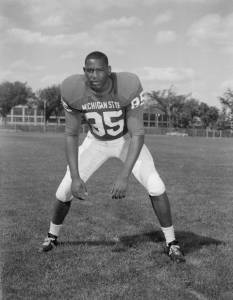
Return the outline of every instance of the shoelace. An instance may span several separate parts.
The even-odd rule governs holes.
[[[43,244],[46,244],[50,242],[51,240],[52,242],[55,241],[55,239],[50,237],[46,237]]]
[[[171,245],[169,251],[169,255],[173,254],[171,253],[180,254],[180,249],[179,245]]]

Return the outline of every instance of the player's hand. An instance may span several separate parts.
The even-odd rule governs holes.
[[[128,179],[130,178],[122,176],[118,176],[113,186],[111,191],[112,199],[120,199],[125,197],[128,185]]]
[[[87,189],[85,184],[83,180],[81,178],[79,179],[73,179],[72,182],[71,186],[71,190],[73,197],[74,197],[80,200],[85,200],[87,195],[88,195]]]

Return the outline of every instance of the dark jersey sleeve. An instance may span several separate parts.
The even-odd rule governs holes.
[[[65,134],[68,135],[73,136],[77,136],[79,132],[81,121],[81,113],[77,110],[75,110],[68,105],[64,100],[65,99],[61,99],[65,112]]]
[[[137,75],[130,73],[119,73],[118,81],[119,87],[118,85],[119,93],[124,100],[124,104],[126,108],[126,117],[127,125],[129,132],[133,135],[144,135],[143,116],[143,89],[140,81]]]
[[[84,81],[82,75],[72,75],[64,80],[61,85],[61,101],[65,111],[65,117],[66,121],[65,130],[66,135],[77,136],[79,132],[80,128],[81,120],[81,104],[85,89]]]
[[[144,131],[143,116],[143,107],[141,106],[138,107],[133,109],[131,107],[131,103],[126,109],[126,114],[127,126],[130,133],[130,134],[135,135],[144,135]]]
[[[65,109],[69,109],[73,111],[77,110],[81,111],[82,109],[82,103],[85,97],[86,88],[85,83],[85,79],[83,75],[82,75],[76,74],[78,75],[74,75],[70,76],[63,81],[61,85],[61,94],[63,102],[64,102],[63,105]]]

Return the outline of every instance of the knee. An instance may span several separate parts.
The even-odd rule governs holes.
[[[60,208],[61,209],[69,209],[71,205],[72,201],[72,199],[69,201],[62,201],[56,198],[56,206]]]
[[[147,183],[147,190],[150,196],[160,196],[165,193],[166,190],[164,182],[162,180],[159,175],[155,174],[151,174],[148,178]]]
[[[60,183],[55,194],[57,200],[61,201],[62,202],[68,202],[73,199],[71,192],[71,179],[69,167],[68,165],[67,168],[66,173],[63,179]]]

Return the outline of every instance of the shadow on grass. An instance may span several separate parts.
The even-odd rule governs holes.
[[[191,253],[196,251],[204,246],[208,246],[206,247],[213,245],[217,246],[219,245],[223,245],[226,243],[223,241],[219,240],[209,237],[196,234],[192,232],[178,231],[176,234],[177,238],[181,243],[183,247],[185,253]]]
[[[116,243],[116,241],[106,240],[79,240],[75,241],[60,241],[58,242],[58,246],[63,246],[61,247],[70,246],[77,246],[81,245],[94,246],[114,246]]]
[[[134,235],[130,235],[118,236],[119,241],[112,239],[114,240],[80,240],[75,241],[59,242],[59,246],[63,246],[64,247],[69,245],[74,246],[84,245],[91,246],[105,246],[116,247],[112,250],[118,252],[127,250],[127,248],[136,247],[137,245],[149,242],[160,243],[164,242],[163,234],[159,231],[149,231],[151,232],[146,232]],[[224,244],[224,242],[216,239],[204,236],[199,235],[191,232],[181,231],[177,231],[176,236],[182,246],[185,253],[189,253],[194,252],[203,247],[203,246],[218,245]]]

